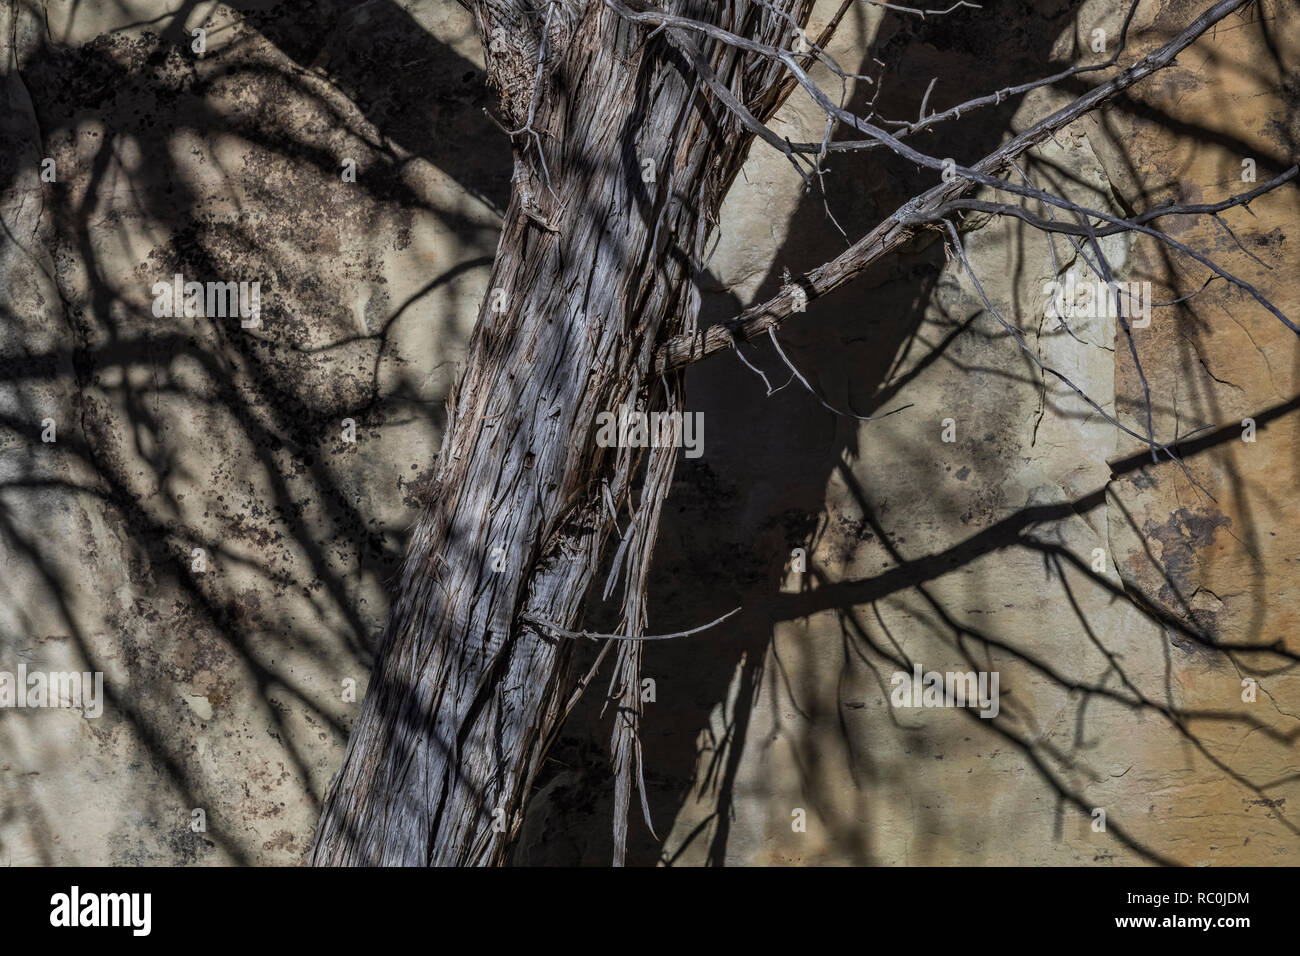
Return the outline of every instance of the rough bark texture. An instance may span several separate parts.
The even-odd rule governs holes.
[[[651,371],[653,352],[665,336],[692,332],[699,301],[691,280],[722,197],[742,161],[750,139],[735,121],[714,108],[679,49],[595,2],[522,12],[512,4],[484,4],[476,11],[490,72],[502,94],[503,123],[518,131],[513,192],[486,300],[479,314],[461,382],[448,404],[449,425],[428,505],[413,533],[381,653],[340,772],[327,795],[311,858],[315,864],[487,864],[499,862],[519,821],[523,800],[572,692],[571,644],[520,622],[523,618],[573,626],[612,525],[605,491],[618,508],[627,498],[638,464],[635,450],[596,447],[596,416],[603,410],[681,402],[677,383]],[[780,100],[777,66],[760,57],[704,47],[715,75],[759,116],[769,115]],[[791,23],[753,5],[696,2],[669,6],[768,43],[790,46]],[[648,481],[639,505],[651,517],[670,480]],[[811,4],[790,0],[779,5],[802,24]],[[626,750],[616,743],[620,768],[630,768]],[[645,626],[638,612],[628,626]]]

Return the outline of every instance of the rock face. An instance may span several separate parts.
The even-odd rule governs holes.
[[[488,119],[475,31],[455,4],[235,4],[179,23],[142,4],[7,9],[3,171],[0,358],[0,670],[103,671],[105,712],[0,709],[0,864],[300,863],[362,695],[393,572],[441,437],[442,403],[483,289],[510,180],[509,143]],[[1146,377],[1156,439],[1181,442],[1185,471],[1119,431],[1026,357],[939,242],[921,243],[786,324],[777,341],[828,406],[859,415],[898,414],[869,423],[825,409],[765,339],[744,351],[778,391],[729,354],[691,370],[687,398],[706,420],[704,456],[680,461],[651,585],[651,631],[676,631],[745,608],[716,630],[648,648],[644,764],[655,839],[634,819],[632,860],[644,863],[1292,863],[1300,845],[1289,819],[1300,683],[1278,650],[1297,654],[1297,339],[1247,294],[1219,280],[1132,331],[1132,341],[1080,295],[1063,321],[1046,314],[1044,286],[1056,279],[1084,288],[1097,276],[1072,246],[1011,221],[968,217],[961,234],[989,300],[1035,354],[1142,436]],[[1214,202],[1276,175],[1296,156],[1299,24],[1268,2],[1201,43],[1105,115],[1072,126],[1023,168],[1029,178],[1117,215],[1167,202]],[[1113,52],[1127,3],[1021,3],[923,21],[856,4],[830,50],[849,69],[883,75],[876,110],[913,117],[933,75],[932,108]],[[721,320],[843,248],[843,240],[782,158],[758,146],[728,201],[703,286],[706,321]],[[514,854],[515,863],[608,862],[610,798],[599,678],[544,771]],[[1211,254],[1291,316],[1300,316],[1293,227],[1300,197],[1293,184],[1214,219],[1164,222],[1178,241]],[[835,160],[829,182],[836,220],[854,237],[930,180],[874,152]],[[987,109],[925,139],[926,151],[972,161],[1061,102],[1064,93],[1043,91]],[[1116,276],[1166,302],[1200,289],[1209,273],[1150,239],[1103,241]],[[997,672],[998,712],[892,705],[895,672]],[[155,314],[155,285],[179,275],[196,282],[259,282],[260,319]],[[1170,0],[1141,5],[1125,55],[1137,55],[1195,15],[1203,4]],[[796,93],[781,118],[781,133],[820,138],[812,105]],[[1095,29],[1107,30],[1108,53],[1091,51]]]

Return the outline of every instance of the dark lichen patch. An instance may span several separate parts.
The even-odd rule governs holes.
[[[1185,635],[1174,634],[1173,641],[1178,646],[1190,649],[1204,643],[1214,643],[1217,630],[1217,617],[1223,603],[1215,598],[1211,601],[1199,582],[1199,552],[1213,545],[1219,529],[1231,527],[1231,519],[1217,511],[1201,513],[1182,508],[1175,510],[1163,524],[1148,520],[1143,528],[1147,540],[1158,546],[1159,569],[1164,580],[1157,594],[1164,607],[1182,621],[1199,641]]]
[[[436,468],[427,468],[421,471],[417,471],[414,477],[409,479],[399,474],[397,481],[399,490],[405,507],[413,511],[417,511],[430,503],[435,484],[436,474]],[[418,467],[412,463],[411,467],[414,471]]]
[[[262,846],[263,850],[285,852],[296,854],[302,851],[297,844],[297,837],[288,830],[277,830],[271,839],[263,842]]]

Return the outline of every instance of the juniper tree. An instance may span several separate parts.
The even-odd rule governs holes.
[[[1169,220],[1237,207],[1296,176],[1295,168],[1219,203],[1152,208],[1126,217],[1086,207],[1033,183],[1020,161],[1058,132],[1174,62],[1178,54],[1249,1],[1210,2],[1180,30],[1142,57],[1127,55],[1131,8],[1109,59],[1069,66],[940,110],[924,102],[916,119],[892,119],[845,106],[844,86],[872,81],[843,68],[824,49],[854,0],[846,0],[816,36],[806,33],[813,0],[461,0],[476,24],[490,81],[500,98],[494,116],[513,145],[512,190],[492,271],[458,384],[447,401],[447,428],[427,504],[411,535],[379,656],[341,768],[327,794],[311,857],[315,864],[489,864],[501,861],[523,814],[529,788],[566,715],[601,665],[612,668],[615,863],[623,860],[627,817],[642,771],[638,746],[639,674],[646,640],[682,636],[647,633],[646,585],[660,514],[677,464],[670,444],[596,441],[602,419],[621,409],[647,415],[685,412],[684,369],[761,334],[783,357],[777,327],[925,232],[940,238],[1017,348],[1157,459],[1177,460],[1177,451],[1151,425],[1127,426],[1043,361],[983,291],[957,224],[969,212],[1013,217],[1065,240],[1116,293],[1119,331],[1136,361],[1126,303],[1099,240],[1122,230],[1150,237],[1248,294],[1296,331],[1264,294],[1161,228]],[[775,296],[709,328],[700,328],[697,281],[723,198],[756,141],[782,154],[819,197],[836,188],[826,160],[849,151],[887,151],[933,174],[933,186],[904,203],[830,261],[788,280]],[[974,162],[927,154],[923,133],[1036,89],[1072,85],[1085,91]],[[798,88],[826,114],[821,141],[792,142],[771,129],[773,115]],[[606,635],[582,629],[583,602],[593,586],[621,594],[619,625]],[[578,673],[574,650],[585,638],[602,642],[595,666]],[[891,9],[923,18],[977,5],[960,1],[946,10]],[[684,633],[706,640],[709,621]],[[824,89],[811,74],[833,79]]]

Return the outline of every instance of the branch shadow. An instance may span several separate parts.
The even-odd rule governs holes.
[[[433,3],[419,8],[425,23],[397,4],[234,4],[234,21],[214,30],[202,59],[190,49],[192,3],[139,28],[117,27],[66,45],[57,38],[96,29],[76,20],[53,34],[42,4],[23,5],[5,88],[31,106],[11,119],[24,144],[0,160],[0,192],[23,199],[5,210],[3,264],[13,291],[0,300],[5,396],[0,418],[8,458],[0,485],[0,540],[14,582],[37,581],[43,594],[6,592],[5,655],[32,653],[31,625],[61,630],[84,669],[106,672],[107,716],[123,722],[158,774],[138,832],[125,824],[107,835],[104,862],[297,862],[305,855],[332,763],[349,730],[351,707],[340,687],[350,678],[360,701],[382,623],[387,592],[444,423],[442,403],[465,332],[454,321],[477,296],[497,237],[495,220],[509,193],[510,145],[479,108],[491,100],[480,70],[427,28]],[[242,329],[239,316],[160,318],[151,311],[152,285],[177,273],[197,281],[261,280],[261,327]],[[5,818],[43,862],[69,861],[51,838],[63,809],[27,798]],[[58,443],[44,446],[36,436],[46,413],[58,420]],[[33,183],[42,155],[55,158],[56,182]],[[190,831],[190,810],[207,809],[207,832]],[[15,715],[3,712],[0,736],[20,734]],[[81,547],[49,547],[73,527]],[[355,184],[339,176],[346,157],[357,160]],[[205,550],[207,567],[194,568],[193,548]],[[212,713],[191,712],[185,694]],[[437,257],[421,249],[436,234]],[[359,441],[343,437],[349,419]]]

